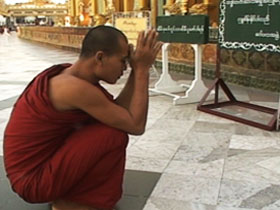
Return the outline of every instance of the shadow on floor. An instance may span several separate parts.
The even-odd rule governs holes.
[[[160,177],[161,173],[148,172],[142,171],[126,170],[124,180],[124,193],[122,198],[119,202],[116,207],[116,210],[142,210],[144,206],[152,191]]]
[[[116,207],[117,210],[142,210],[153,189],[161,175],[160,173],[146,172],[140,171],[126,170],[124,180],[124,193],[122,199],[118,203]],[[10,185],[8,181],[4,169],[3,158],[4,157],[0,156],[0,210],[50,210],[51,208],[48,203],[44,204],[29,204],[24,201],[16,194],[11,190]]]

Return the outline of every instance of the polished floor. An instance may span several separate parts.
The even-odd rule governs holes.
[[[126,170],[131,172],[130,176],[138,177],[135,182],[146,187],[153,186],[151,193],[144,201],[142,209],[147,210],[280,210],[280,132],[275,131],[271,132],[252,127],[198,111],[196,109],[197,104],[173,105],[171,96],[158,95],[150,97],[150,101],[147,128],[145,134],[141,136],[131,136],[127,152]],[[28,82],[38,73],[53,64],[69,62],[74,62],[77,58],[77,53],[40,45],[19,39],[13,34],[9,37],[1,37],[0,54],[0,153],[2,156],[2,135],[14,102]],[[230,87],[236,97],[240,100],[274,108],[278,108],[279,94],[240,87],[231,85]],[[112,94],[117,95],[123,85],[127,74],[114,86],[103,84]],[[118,209],[125,210],[125,205],[129,205],[140,200],[127,197],[126,201]],[[153,172],[157,178],[152,178],[152,184],[148,184],[147,180],[139,178]],[[132,183],[128,185],[130,192],[134,191],[137,198],[137,185]],[[151,86],[157,79],[157,75],[151,71]],[[0,210],[14,210],[7,207],[1,207],[4,197],[0,197]],[[246,114],[261,119],[256,112]],[[173,75],[177,79],[184,79],[184,75]],[[3,195],[3,189],[0,185],[0,191]],[[131,210],[135,210],[132,206]]]

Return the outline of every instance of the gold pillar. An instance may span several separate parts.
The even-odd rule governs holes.
[[[133,1],[129,0],[124,0],[124,11],[133,11],[134,3]]]
[[[101,13],[104,14],[106,13],[106,9],[108,5],[107,0],[103,0],[102,3],[103,1],[102,5],[102,9]],[[99,12],[100,14],[100,11]]]
[[[79,16],[80,12],[80,0],[74,0],[75,2],[75,16]]]
[[[68,4],[69,6],[69,11],[68,15],[70,16],[70,25],[75,25],[79,24],[77,22],[77,18],[78,14],[76,5],[77,3],[77,1],[75,0],[70,0]]]
[[[139,10],[149,10],[150,9],[149,6],[149,0],[138,0],[139,4],[138,2],[139,6]]]
[[[155,27],[156,25],[156,18],[158,15],[158,0],[151,0],[151,6],[152,10],[151,8],[152,23],[152,27]]]
[[[69,14],[71,17],[75,17],[76,15],[76,0],[70,0],[69,5],[70,9]]]
[[[94,15],[98,13],[98,0],[91,0],[91,7],[92,15]]]
[[[122,0],[114,0],[113,3],[114,1],[114,5],[116,12],[117,12],[121,11],[121,3],[120,5],[121,1]]]

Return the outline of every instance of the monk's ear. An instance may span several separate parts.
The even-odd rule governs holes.
[[[97,51],[95,55],[95,59],[98,63],[102,63],[104,59],[104,52],[103,51],[99,51],[98,52]]]

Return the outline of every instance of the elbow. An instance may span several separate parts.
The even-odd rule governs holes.
[[[140,135],[144,134],[145,130],[145,125],[144,127],[140,127],[133,129],[130,133],[130,134],[135,135]]]
[[[144,134],[145,130],[145,128],[141,130],[139,130],[139,131],[134,134],[136,135],[140,135]]]

